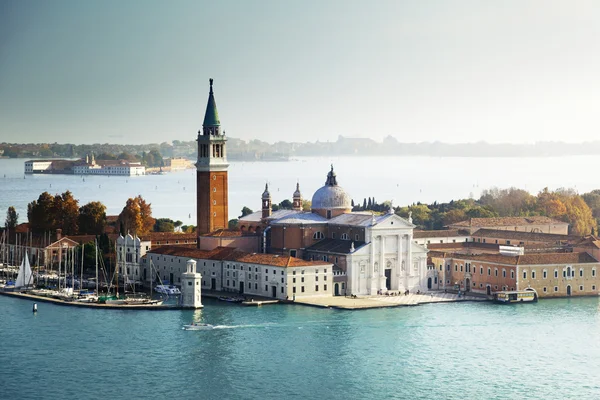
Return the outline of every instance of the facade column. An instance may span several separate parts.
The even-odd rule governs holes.
[[[380,269],[377,276],[378,280],[378,285],[377,289],[381,289],[382,287],[381,282],[382,284],[382,278],[385,279],[385,266],[386,268],[385,261],[385,238],[384,236],[380,236],[381,245],[380,248]]]

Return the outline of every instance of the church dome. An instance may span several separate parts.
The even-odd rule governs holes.
[[[331,170],[328,174],[326,184],[315,192],[312,198],[312,203],[311,208],[315,210],[322,209],[344,209],[351,210],[351,199],[344,189],[337,185],[337,178],[332,166]]]

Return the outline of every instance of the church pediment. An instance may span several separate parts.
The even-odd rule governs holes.
[[[414,229],[416,226],[409,222],[405,219],[395,214],[387,214],[382,216],[377,217],[376,224],[372,226],[372,230],[385,229]]]

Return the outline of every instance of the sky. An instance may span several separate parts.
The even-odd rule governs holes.
[[[203,120],[208,94],[208,78],[214,78],[214,91],[222,126],[229,136],[247,140],[313,142],[335,141],[339,137],[368,137],[378,141],[390,135],[402,142],[497,142],[532,143],[538,141],[582,142],[598,139],[600,124],[600,1],[520,0],[491,1],[469,0],[280,1],[44,0],[0,0],[0,142],[119,143],[145,143],[195,139]]]

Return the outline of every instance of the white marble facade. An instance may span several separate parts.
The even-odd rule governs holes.
[[[414,225],[400,217],[392,214],[388,214],[366,229],[366,235],[367,243],[347,255],[347,283],[350,293],[356,295],[376,295],[380,291],[422,291],[426,288],[427,270],[427,249],[414,243],[413,238]]]

